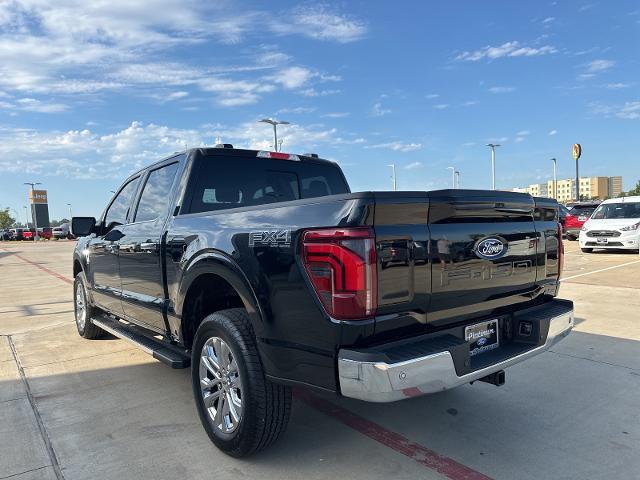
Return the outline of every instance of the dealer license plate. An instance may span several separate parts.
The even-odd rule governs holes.
[[[498,329],[498,319],[491,320],[465,327],[465,340],[469,343],[470,353],[471,356],[477,355],[496,348],[499,346]]]
[[[596,238],[596,242],[599,244],[607,244],[608,242],[608,238]]]

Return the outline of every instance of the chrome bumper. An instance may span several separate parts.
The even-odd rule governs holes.
[[[574,325],[574,315],[573,310],[551,318],[548,335],[544,344],[508,359],[462,376],[457,375],[452,357],[449,350],[397,363],[355,361],[339,355],[338,364],[339,380],[342,396],[373,402],[391,402],[407,398],[447,390],[474,381],[546,351],[557,342],[569,334]]]

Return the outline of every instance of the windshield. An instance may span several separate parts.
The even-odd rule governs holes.
[[[600,205],[591,218],[594,219],[631,219],[640,218],[640,202],[627,202],[623,203],[612,203]]]
[[[588,216],[592,214],[596,207],[597,206],[587,206],[589,207],[581,206],[573,206],[569,211],[570,214],[574,216]]]

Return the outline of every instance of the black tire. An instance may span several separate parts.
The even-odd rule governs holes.
[[[591,253],[593,252],[593,248],[581,248],[581,251],[584,253]]]
[[[75,277],[73,294],[74,302],[74,316],[77,329],[80,336],[86,339],[96,339],[101,337],[106,332],[92,323],[91,318],[100,313],[99,309],[91,304],[89,296],[87,293],[86,284],[86,280],[83,272],[81,272]],[[84,299],[84,321],[82,321],[78,296],[80,289]]]
[[[203,426],[212,442],[225,453],[234,457],[244,457],[257,452],[273,444],[284,431],[289,421],[291,406],[291,387],[271,383],[266,377],[257,349],[255,335],[246,310],[237,308],[219,311],[206,317],[198,328],[192,347],[192,381],[194,397],[198,413]],[[241,415],[233,432],[227,433],[223,431],[223,425],[215,426],[211,411],[204,405],[203,392],[201,385],[200,370],[203,346],[216,337],[224,342],[229,349],[237,371],[241,388]],[[222,392],[222,385],[210,391]],[[214,377],[210,376],[212,383],[217,382]]]

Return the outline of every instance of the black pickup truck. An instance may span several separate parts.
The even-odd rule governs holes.
[[[73,255],[75,317],[79,335],[93,339],[107,332],[132,342],[172,368],[191,368],[195,402],[203,425],[214,444],[230,455],[244,457],[275,442],[288,423],[292,386],[309,387],[367,401],[388,402],[444,390],[479,380],[500,386],[504,381],[504,368],[542,352],[569,333],[573,326],[573,304],[556,298],[564,256],[556,201],[510,192],[466,190],[352,193],[338,165],[312,154],[302,155],[236,149],[226,145],[194,149],[162,160],[128,177],[99,218],[74,217],[71,231],[80,237]]]

